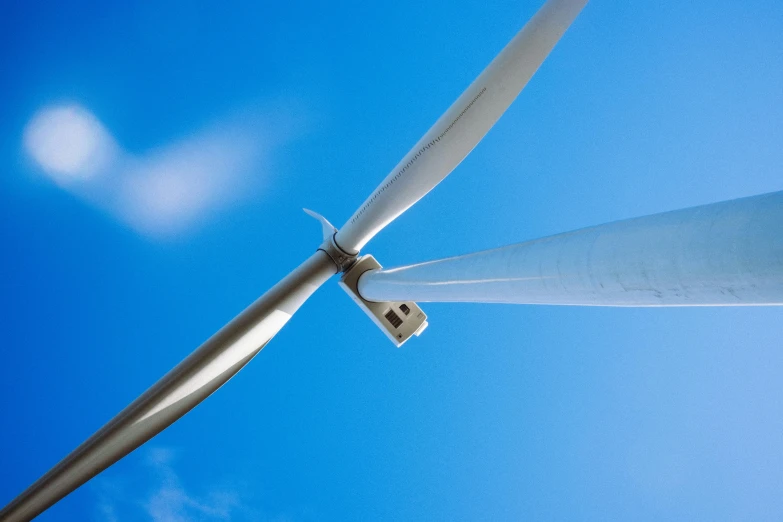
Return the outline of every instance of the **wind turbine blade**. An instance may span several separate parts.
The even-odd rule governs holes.
[[[224,327],[81,445],[4,508],[0,512],[0,520],[5,522],[26,521],[36,516],[91,478],[138,447],[181,417],[224,384],[257,354],[282,327],[313,292],[337,271],[334,263],[324,252],[318,251]]]
[[[703,306],[726,305],[783,305],[783,195],[783,191],[610,223],[492,250],[414,265],[365,273],[359,280],[358,289],[363,298],[374,301],[430,301],[613,306]]]
[[[585,5],[588,0],[548,0],[545,4],[478,77],[405,156],[337,233],[336,242],[345,252],[356,253],[385,226],[429,192],[453,170],[480,141],[511,104]]]

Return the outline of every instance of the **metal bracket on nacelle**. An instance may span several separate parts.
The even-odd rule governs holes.
[[[335,240],[337,230],[325,217],[311,210],[303,209],[306,213],[320,222],[322,226],[323,242],[318,249],[324,252],[328,255],[343,274],[339,284],[357,304],[387,336],[398,348],[414,335],[418,336],[428,325],[427,316],[416,303],[411,301],[399,302],[382,302],[366,301],[358,292],[358,282],[361,275],[368,271],[382,268],[372,255],[366,255],[359,258],[357,254],[350,254],[341,249]]]
[[[346,292],[398,348],[413,335],[418,336],[428,325],[427,316],[416,303],[411,301],[397,302],[377,302],[365,300],[358,291],[358,281],[363,274],[371,270],[381,269],[381,265],[370,255],[364,255],[355,262],[341,277],[339,284]]]

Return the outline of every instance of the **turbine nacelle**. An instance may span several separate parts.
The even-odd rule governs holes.
[[[355,262],[342,276],[339,282],[340,286],[351,298],[387,336],[398,348],[413,336],[419,336],[428,325],[427,316],[414,301],[370,301],[363,298],[358,289],[359,280],[365,273],[383,268],[372,255],[364,255]]]

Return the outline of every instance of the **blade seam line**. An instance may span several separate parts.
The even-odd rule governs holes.
[[[400,169],[396,175],[380,188],[374,194],[367,202],[354,216],[351,220],[352,224],[367,210],[372,203],[378,197],[388,188],[403,175],[423,153],[431,147],[438,143],[453,127],[460,119],[483,94],[488,89],[484,86],[479,92],[442,133],[419,149],[409,161]]]

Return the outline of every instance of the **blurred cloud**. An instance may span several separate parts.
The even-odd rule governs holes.
[[[94,487],[98,494],[98,502],[95,511],[95,518],[102,521],[117,522],[140,519],[155,522],[183,522],[196,520],[205,522],[259,520],[259,514],[244,503],[236,488],[213,485],[206,487],[202,495],[187,491],[174,467],[175,452],[166,448],[153,448],[147,452],[145,477],[152,477],[152,483],[143,487],[141,492],[129,487],[127,483],[115,481],[104,478],[96,482]]]
[[[210,490],[206,496],[199,498],[187,492],[181,484],[178,476],[174,471],[172,467],[173,454],[170,450],[158,448],[151,451],[149,461],[158,476],[159,485],[152,493],[145,504],[146,511],[153,522],[184,522],[190,520],[231,520],[233,513],[241,508],[241,503],[238,496],[235,492],[224,490]]]
[[[84,107],[71,104],[44,108],[34,115],[24,130],[24,150],[40,169],[61,187],[88,202],[105,210],[145,235],[168,237],[187,231],[219,210],[257,193],[265,182],[270,151],[296,136],[301,122],[284,110],[265,111],[257,107],[248,109],[207,126],[188,136],[141,154],[133,154],[123,149],[94,115]],[[297,110],[289,104],[281,104],[289,110]]]
[[[88,111],[76,104],[46,108],[35,115],[26,127],[24,134],[24,145],[27,152],[55,181],[62,182],[88,179],[100,171],[107,169],[116,158],[117,150],[115,142],[100,122]]]
[[[179,232],[212,212],[237,200],[260,186],[265,180],[263,169],[270,142],[238,125],[223,125],[205,130],[189,138],[152,151],[141,157],[129,159],[116,180],[119,191],[115,208],[124,220],[142,232],[164,234]]]

